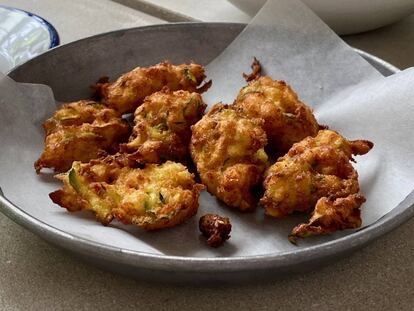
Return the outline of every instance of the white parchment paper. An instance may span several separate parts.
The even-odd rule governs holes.
[[[397,206],[414,188],[414,121],[414,70],[410,69],[386,78],[382,76],[338,37],[303,4],[295,0],[273,0],[268,2],[244,31],[221,55],[208,65],[208,76],[214,80],[213,87],[204,97],[210,105],[218,101],[232,103],[238,91],[245,83],[240,73],[247,72],[254,55],[261,61],[265,71],[275,79],[282,79],[291,84],[302,100],[314,108],[318,121],[331,127],[350,139],[369,139],[375,143],[375,147],[367,156],[357,157],[357,166],[360,176],[361,189],[367,200],[362,209],[363,226],[371,224]],[[47,173],[36,176],[32,164],[41,153],[43,146],[43,134],[41,124],[57,108],[51,91],[47,86],[20,84],[0,75],[0,184],[6,197],[33,217],[71,234],[96,242],[126,249],[151,253],[199,257],[260,255],[298,249],[288,242],[286,238],[293,226],[307,217],[298,216],[280,220],[265,218],[260,207],[254,214],[243,214],[230,210],[205,192],[201,196],[198,216],[210,211],[229,216],[233,225],[232,238],[224,247],[214,250],[207,248],[199,236],[196,216],[185,224],[175,228],[154,233],[148,233],[134,227],[128,227],[115,223],[108,227],[103,227],[88,213],[69,214],[51,202],[47,194],[61,186]],[[352,232],[347,230],[330,236],[300,241],[300,248],[330,240]]]
[[[303,101],[314,108],[337,92],[363,81],[382,77],[375,69],[356,53],[310,10],[299,0],[272,0],[267,2],[245,29],[222,54],[207,66],[209,78],[214,79],[213,87],[205,96],[208,102],[224,101],[230,103],[235,99],[238,90],[246,84],[240,73],[248,71],[253,57],[257,57],[263,65],[265,74],[270,75],[273,79],[284,80],[293,87]]]

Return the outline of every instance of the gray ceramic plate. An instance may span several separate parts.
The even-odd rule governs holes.
[[[325,240],[318,244],[297,248],[282,252],[261,252],[257,254],[235,255],[223,247],[216,255],[203,256],[203,251],[196,253],[190,252],[186,254],[178,251],[182,245],[168,245],[170,231],[163,235],[168,241],[160,241],[168,251],[162,253],[139,251],[126,247],[116,247],[105,241],[100,243],[55,227],[46,220],[33,216],[30,211],[30,207],[19,206],[0,195],[0,210],[13,220],[50,242],[70,251],[88,261],[105,268],[132,276],[154,280],[183,281],[230,281],[234,282],[272,277],[288,272],[312,269],[322,264],[339,258],[361,247],[398,226],[413,215],[414,207],[407,204],[413,195],[403,202],[390,213],[372,225],[354,233],[340,237],[334,240]],[[173,24],[138,28],[113,32],[78,41],[52,50],[43,54],[13,70],[9,75],[17,81],[24,82],[43,83],[51,86],[57,99],[67,101],[89,95],[88,85],[102,75],[116,76],[132,68],[138,64],[142,66],[153,64],[165,59],[175,62],[183,62],[192,59],[205,65],[225,48],[242,29],[242,24],[203,23],[193,24]],[[357,51],[385,75],[391,75],[398,69],[368,54]],[[185,228],[171,231],[172,236],[186,233]],[[4,173],[5,167],[6,163],[0,163],[0,168]],[[180,43],[176,49],[170,49],[169,46],[177,46],[176,42]],[[0,124],[0,136],[5,133]],[[7,185],[2,185],[6,193]]]

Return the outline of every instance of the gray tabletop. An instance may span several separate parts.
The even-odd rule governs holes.
[[[410,238],[414,231],[414,219],[349,257],[317,271],[294,275],[266,283],[225,286],[221,285],[207,287],[199,286],[179,286],[134,280],[97,269],[46,243],[36,236],[20,227],[4,216],[0,214],[0,310],[7,310],[96,310],[137,309],[141,310],[176,309],[218,310],[251,309],[257,310],[266,309],[315,309],[320,310],[341,309],[403,309],[410,310],[414,308],[414,260],[414,239]],[[401,68],[405,68],[414,65],[414,15],[394,25],[368,33],[345,37],[346,41],[352,45],[380,57]],[[132,22],[134,14],[126,11]],[[144,20],[148,21],[148,17],[140,15]]]

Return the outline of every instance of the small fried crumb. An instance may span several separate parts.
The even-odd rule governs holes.
[[[207,244],[212,247],[218,247],[223,244],[226,240],[230,238],[231,225],[229,219],[229,218],[213,214],[206,214],[200,218],[199,223],[199,228],[202,233],[207,239]]]
[[[243,73],[243,78],[248,82],[258,79],[261,75],[261,65],[259,61],[258,61],[255,56],[254,59],[251,65],[252,73],[249,74]]]

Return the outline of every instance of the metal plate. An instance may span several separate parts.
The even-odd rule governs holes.
[[[337,239],[313,246],[299,248],[293,251],[251,256],[239,256],[205,257],[161,255],[128,250],[91,241],[54,228],[49,224],[36,219],[3,196],[0,196],[0,210],[13,220],[50,242],[66,249],[99,266],[131,276],[153,280],[182,281],[218,281],[235,282],[273,277],[288,272],[308,270],[341,257],[365,245],[374,239],[388,232],[410,218],[414,213],[414,207],[408,204],[410,197],[388,214],[372,225],[361,230]],[[192,59],[205,65],[228,45],[243,28],[243,24],[213,23],[194,23],[192,24],[172,24],[137,28],[117,31],[78,41],[52,50],[43,54],[13,70],[9,75],[17,81],[47,84],[51,86],[58,100],[67,101],[84,97],[89,94],[88,86],[99,77],[105,75],[116,76],[132,68],[138,64],[142,66],[153,64],[165,59],[175,62],[183,62]],[[364,52],[357,51],[382,73],[388,76],[399,70],[387,63]],[[175,42],[180,42],[180,48],[170,49]]]

